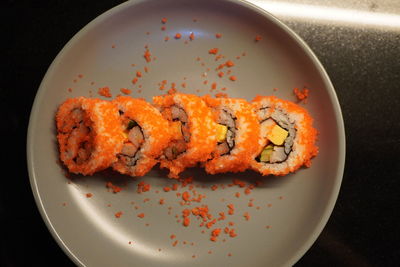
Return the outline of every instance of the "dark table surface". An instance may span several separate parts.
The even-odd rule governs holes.
[[[319,58],[329,74],[334,85],[342,108],[345,124],[347,148],[346,153],[346,165],[341,190],[333,214],[318,239],[296,266],[395,266],[400,264],[400,235],[398,213],[400,209],[400,13],[400,4],[397,0],[376,2],[367,1],[337,1],[339,13],[350,5],[351,9],[363,10],[365,17],[371,23],[353,22],[347,17],[333,16],[332,21],[312,17],[312,13],[291,13],[278,8],[275,13],[306,41]],[[30,111],[37,89],[49,65],[68,40],[85,25],[101,13],[122,2],[114,0],[102,1],[20,1],[6,0],[1,3],[1,32],[6,34],[2,42],[3,52],[6,56],[1,65],[1,112],[2,116],[1,135],[7,149],[2,153],[3,165],[2,186],[0,190],[1,245],[0,266],[72,266],[73,264],[52,238],[40,216],[31,191],[26,164],[26,137]],[[368,14],[379,15],[383,12],[394,13],[380,22],[369,18]],[[334,1],[318,1],[296,0],[292,4],[313,4],[323,3],[335,5]],[[260,1],[267,7],[270,1]]]

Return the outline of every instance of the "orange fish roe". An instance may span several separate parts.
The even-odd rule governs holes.
[[[137,184],[137,192],[140,193],[149,191],[151,189],[151,185],[149,184],[144,183],[146,182],[141,181],[141,182]]]
[[[112,96],[112,94],[110,92],[110,88],[106,86],[107,87],[99,88],[98,90],[98,94],[105,97],[111,98]]]
[[[235,229],[234,230],[233,228],[229,230],[229,236],[232,237],[232,238],[237,236],[237,232],[236,234]]]
[[[164,25],[167,21],[167,18],[163,17],[161,20],[161,21]]]
[[[137,70],[136,75],[138,78],[142,77],[142,74],[139,70],[138,72]]]
[[[162,205],[166,202],[165,201],[162,197],[159,201],[159,204]]]
[[[218,185],[212,185],[211,187],[212,191],[214,191],[218,189]]]
[[[213,230],[212,229],[211,236],[210,240],[215,242],[216,241],[218,236],[219,236],[221,232],[221,228],[217,228]]]
[[[133,77],[132,83],[135,84],[138,82],[138,78],[136,76],[134,79]]]
[[[306,103],[306,101],[308,97],[309,93],[309,89],[305,88],[304,88],[301,90],[297,88],[295,88],[294,87],[293,92],[297,98],[298,101],[303,101],[303,103]]]
[[[179,186],[178,184],[173,184],[172,189],[173,191],[177,191]]]
[[[245,182],[238,179],[233,179],[232,181],[234,185],[238,185],[240,187],[245,187],[246,185],[246,183]]]
[[[143,213],[139,213],[137,216],[137,217],[142,218],[146,217],[145,216],[145,214]]]
[[[218,221],[215,219],[212,220],[206,223],[206,227],[209,229]]]
[[[215,96],[217,98],[228,98],[228,94],[220,92],[218,93],[216,93]]]
[[[94,195],[91,193],[87,193],[86,196],[88,198],[90,198]]]
[[[122,211],[118,211],[120,212],[117,212],[114,214],[116,218],[120,218],[122,216],[123,212]]]
[[[228,78],[232,81],[236,81],[237,79],[237,77],[235,76],[231,76]]]
[[[238,192],[236,192],[235,195],[238,199],[240,197],[240,193]]]
[[[214,90],[217,88],[217,83],[215,82],[214,81],[211,85],[211,89]]]
[[[228,67],[233,67],[235,65],[234,62],[233,62],[230,60],[229,60],[224,64]]]
[[[147,62],[151,62],[151,56],[152,56],[148,48],[146,48],[143,57],[144,55],[144,57],[146,61]]]
[[[256,35],[254,40],[257,42],[261,40],[262,40],[262,36],[260,35]]]
[[[106,185],[106,187],[111,189],[113,193],[117,193],[121,191],[122,189],[121,187],[114,185],[110,182],[107,182]]]
[[[224,75],[224,72],[220,71],[219,73],[218,71],[218,75],[221,79]]]
[[[250,188],[246,188],[244,191],[245,194],[248,195],[251,193],[251,189]]]
[[[183,224],[185,227],[189,226],[190,222],[190,219],[187,217],[186,216],[183,220]]]
[[[176,238],[176,235],[172,234],[170,235],[170,239],[172,239]]]
[[[174,37],[175,39],[179,39],[183,36],[179,33],[176,33]]]
[[[183,191],[182,198],[183,200],[187,202],[188,201],[190,200],[190,195],[186,190],[184,193]]]
[[[173,248],[174,247],[178,244],[178,240],[175,240],[172,244]]]
[[[166,29],[165,25],[164,27],[163,25],[161,28],[162,31],[165,31]]]
[[[221,33],[217,33],[216,32],[215,37],[219,39],[220,37],[221,39],[222,35]]]
[[[213,48],[208,51],[209,54],[213,54],[216,55],[218,53],[219,49],[217,48]]]
[[[170,39],[169,36],[165,36],[164,39],[164,41],[168,41]]]
[[[164,192],[168,192],[172,189],[171,188],[166,186],[166,187],[163,188]]]
[[[234,222],[230,222],[228,223],[230,226],[234,226]]]
[[[232,204],[228,204],[227,206],[229,210],[228,209],[228,214],[231,215],[233,215],[235,210],[234,205]]]
[[[189,38],[191,41],[194,40],[195,37],[193,31],[189,36]]]
[[[130,90],[126,88],[121,88],[120,91],[124,94],[129,95],[127,94],[131,94],[131,90]]]
[[[250,217],[249,213],[247,212],[245,212],[243,216],[245,217],[246,221],[249,221]]]
[[[218,221],[223,220],[225,220],[226,216],[225,218],[225,213],[223,212],[219,212],[220,218],[219,216]]]

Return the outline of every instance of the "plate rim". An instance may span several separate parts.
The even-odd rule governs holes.
[[[338,133],[338,165],[337,172],[330,197],[319,222],[306,240],[292,256],[286,260],[284,266],[292,266],[302,258],[315,242],[322,232],[326,225],[334,209],[339,194],[344,172],[346,153],[346,143],[344,121],[339,101],[333,85],[327,73],[322,64],[306,42],[290,28],[267,10],[260,7],[253,3],[246,0],[218,0],[237,4],[244,8],[250,9],[261,15],[279,28],[299,45],[304,52],[309,58],[319,73],[326,88],[334,110]],[[56,65],[59,63],[63,56],[80,38],[83,35],[94,27],[100,22],[110,17],[124,9],[142,3],[154,1],[155,0],[131,0],[113,7],[99,15],[92,20],[77,32],[62,48],[49,66],[41,82],[34,99],[30,113],[27,135],[26,153],[28,169],[28,173],[31,187],[37,207],[41,216],[53,238],[66,255],[77,265],[82,266],[86,266],[70,249],[64,242],[53,225],[45,208],[39,191],[35,169],[33,162],[33,146],[34,130],[33,121],[36,121],[38,105],[44,94],[44,86],[47,80],[52,74]]]

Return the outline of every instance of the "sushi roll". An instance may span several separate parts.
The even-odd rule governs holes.
[[[117,155],[118,160],[112,165],[113,169],[123,174],[134,176],[143,176],[158,162],[157,158],[162,154],[164,148],[167,146],[170,139],[169,125],[158,110],[146,101],[126,96],[120,96],[113,101],[119,112],[122,131],[125,137],[121,142],[122,148]]]
[[[311,158],[317,155],[319,149],[315,144],[317,136],[317,131],[312,125],[313,120],[306,110],[298,105],[289,101],[282,100],[272,96],[257,96],[252,102],[256,112],[261,128],[259,139],[259,145],[261,149],[258,152],[251,165],[254,170],[259,172],[264,175],[285,175],[296,170],[304,165],[308,167],[311,165]]]
[[[160,167],[170,169],[169,178],[178,178],[180,173],[186,168],[195,166],[197,163],[205,161],[211,157],[211,153],[214,149],[217,143],[216,134],[216,125],[211,110],[201,98],[194,95],[177,93],[169,95],[153,97],[153,102],[160,110],[162,114],[169,122],[172,134],[172,138],[161,159]]]
[[[77,174],[90,175],[106,168],[116,161],[116,154],[121,150],[123,137],[121,133],[118,113],[118,109],[109,101],[80,97],[66,100],[59,108],[56,115],[57,137],[59,146],[60,158],[70,172]]]
[[[216,118],[217,126],[217,145],[212,154],[212,158],[205,163],[205,168],[206,172],[212,174],[228,172],[240,172],[245,170],[250,167],[250,163],[260,148],[253,142],[259,138],[260,126],[255,113],[251,104],[244,99],[226,98],[212,98],[207,95],[204,99],[209,107],[211,107]]]

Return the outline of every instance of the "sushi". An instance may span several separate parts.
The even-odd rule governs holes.
[[[214,150],[217,144],[216,131],[217,124],[215,122],[211,110],[201,98],[197,96],[189,94],[176,93],[171,95],[157,96],[153,97],[154,105],[159,108],[162,114],[169,122],[172,135],[172,138],[163,155],[160,159],[160,167],[170,169],[169,177],[174,178],[178,178],[180,173],[188,167],[192,167],[211,158],[211,154]]]
[[[256,157],[252,161],[251,165],[252,169],[259,172],[263,175],[285,175],[298,169],[303,165],[309,167],[311,164],[311,159],[318,154],[318,148],[315,144],[317,136],[317,130],[312,126],[313,120],[305,109],[294,103],[277,98],[273,96],[258,96],[251,102],[255,110],[261,127],[258,142],[259,150]]]
[[[66,100],[59,108],[56,115],[57,138],[59,146],[60,159],[71,173],[87,175],[91,175],[96,172],[104,169],[108,167],[117,160],[116,155],[121,149],[122,145],[123,137],[119,120],[118,110],[113,104],[108,101],[80,97]]]
[[[259,146],[254,141],[258,139],[260,130],[260,125],[253,109],[252,105],[243,99],[233,98],[214,98],[207,96],[203,98],[212,109],[217,123],[217,139],[218,143],[212,154],[212,159],[208,160],[204,165],[206,172],[212,174],[230,172],[239,172],[244,171],[250,167],[250,162],[256,155],[259,150]]]
[[[123,141],[121,150],[117,155],[118,160],[111,167],[120,173],[132,176],[143,176],[158,162],[158,158],[162,153],[164,149],[168,144],[170,139],[170,135],[168,122],[162,116],[160,112],[146,101],[126,96],[118,96],[113,102],[116,106],[118,110],[120,118],[122,132],[125,137]]]

